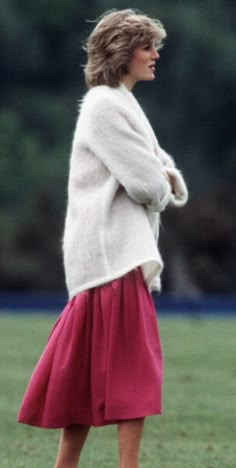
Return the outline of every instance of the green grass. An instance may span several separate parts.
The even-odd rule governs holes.
[[[141,468],[236,468],[236,320],[206,319],[173,319],[160,318],[160,325],[165,361],[164,415],[147,418],[141,450]],[[55,316],[1,316],[0,318],[0,341],[1,345],[0,378],[0,467],[15,468],[52,468],[56,453],[59,431],[37,429],[15,423],[17,412],[23,392],[34,365],[43,347]],[[110,426],[92,430],[86,444],[81,460],[80,468],[115,468],[117,463],[116,426]]]

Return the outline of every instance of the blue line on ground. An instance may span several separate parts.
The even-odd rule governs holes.
[[[180,297],[168,295],[159,295],[154,292],[153,297],[157,313],[168,315],[202,316],[211,315],[223,315],[236,316],[236,295],[228,295],[188,297]],[[0,292],[0,313],[40,313],[45,312],[50,313],[59,313],[64,307],[67,301],[67,294],[49,293],[37,293],[29,292],[25,293],[13,292]]]

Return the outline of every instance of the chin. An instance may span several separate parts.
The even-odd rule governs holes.
[[[151,75],[153,76],[150,76],[146,78],[145,77],[145,81],[151,81],[155,80],[155,75]]]
[[[155,80],[155,76],[154,74],[150,75],[152,74],[144,76],[141,78],[140,77],[138,81],[151,81]]]
[[[153,73],[151,73],[147,79],[149,80],[147,81],[153,81],[155,78],[155,74]]]

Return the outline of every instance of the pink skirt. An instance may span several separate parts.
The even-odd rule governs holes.
[[[133,419],[161,413],[162,371],[162,354],[154,306],[140,269],[136,269],[126,275],[107,284],[82,292],[69,301],[53,327],[42,355],[38,362],[27,387],[18,416],[18,422],[45,428],[62,428],[74,424],[81,424],[99,426],[115,423],[121,420]]]

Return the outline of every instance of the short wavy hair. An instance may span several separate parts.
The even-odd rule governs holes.
[[[128,72],[128,67],[135,49],[147,43],[154,42],[157,49],[160,49],[166,36],[166,32],[162,24],[159,20],[150,18],[136,10],[130,9],[114,10],[107,12],[98,20],[97,24],[87,40],[84,47],[87,53],[87,63],[84,68],[85,78],[86,83],[89,88],[99,85],[107,85],[114,88],[119,86],[122,76]]]

